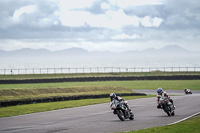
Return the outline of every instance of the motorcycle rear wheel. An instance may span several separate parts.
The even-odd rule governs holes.
[[[133,114],[128,118],[131,120],[135,119],[134,118],[134,114]]]
[[[175,114],[174,110],[171,114],[173,117]]]

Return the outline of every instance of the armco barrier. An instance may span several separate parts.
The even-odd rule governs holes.
[[[100,95],[82,95],[74,96],[58,97],[43,98],[37,99],[32,99],[20,100],[10,101],[0,102],[0,107],[14,106],[19,105],[27,104],[42,103],[53,102],[64,101],[73,100],[88,99],[104,98],[108,98],[109,96],[109,94],[102,94]],[[146,96],[146,94],[142,93],[121,93],[116,95],[120,96]]]
[[[173,76],[137,76],[139,77],[133,76],[122,76],[116,77],[118,76],[110,77],[84,77],[68,78],[64,78],[46,79],[34,79],[16,80],[0,80],[0,84],[16,84],[33,83],[46,83],[63,82],[79,82],[96,81],[117,81],[134,80],[198,80],[200,79],[200,75],[175,75]]]

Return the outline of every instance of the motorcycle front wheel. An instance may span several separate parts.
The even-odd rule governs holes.
[[[170,110],[168,106],[166,106],[163,108],[165,112],[166,112],[168,116],[171,116]]]
[[[121,121],[124,121],[125,119],[124,114],[122,110],[116,110],[116,113],[118,117]]]

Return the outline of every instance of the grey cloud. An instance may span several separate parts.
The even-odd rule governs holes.
[[[114,10],[114,11],[119,9],[120,8],[116,5],[114,5],[110,4],[108,0],[103,0],[105,1],[99,0],[95,0],[97,1],[94,1],[91,7],[84,8],[82,9],[77,9],[80,10],[87,11],[91,13],[96,15],[99,14],[105,14],[106,12],[106,11],[110,10]],[[108,4],[110,6],[109,9],[102,9],[101,4],[104,4],[102,3]]]
[[[163,24],[168,29],[177,29],[181,30],[190,29],[200,28],[199,26],[200,20],[200,15],[198,16],[197,14],[200,14],[200,7],[199,8],[200,2],[197,0],[189,1],[185,0],[177,1],[167,0],[170,2],[167,2],[163,10],[167,13],[164,17],[164,21],[165,20]],[[199,20],[198,18],[199,17]]]
[[[147,16],[156,17],[160,17],[162,16],[162,12],[160,12],[160,9],[164,8],[163,7],[163,5],[153,5],[155,6],[150,5],[147,5],[143,6],[137,6],[125,8],[124,11],[127,15],[134,16],[143,17]]]
[[[63,27],[59,24],[59,19],[58,21],[56,17],[54,17],[54,11],[58,10],[58,7],[53,3],[46,0],[38,1],[31,1],[21,0],[17,1],[9,0],[5,2],[1,1],[0,6],[0,33],[0,38],[12,38],[10,39],[17,38],[32,38],[36,37],[37,38],[43,37],[48,34],[51,38],[51,36],[53,32],[57,33],[57,31],[63,31]],[[19,19],[20,19],[20,23],[16,22],[12,19],[14,12],[22,7],[26,6],[28,5],[36,5],[36,9],[34,13],[30,13],[21,15]],[[45,18],[50,19],[49,23],[47,23],[43,26],[40,22]],[[53,24],[53,21],[57,21],[58,24],[56,25]],[[52,31],[50,35],[49,31]],[[64,30],[66,29],[68,28],[64,28]],[[6,7],[8,8],[3,8]]]
[[[124,9],[125,13],[128,15],[133,16],[135,15],[139,17],[146,17],[144,16],[157,17],[162,18],[164,20],[161,26],[162,28],[167,30],[168,29],[172,30],[173,29],[177,29],[181,30],[191,28],[200,28],[200,24],[199,26],[200,20],[200,6],[199,8],[200,2],[197,0],[190,1],[186,0],[182,0],[176,1],[172,0],[168,0],[163,2],[165,3],[162,5],[151,5],[139,6],[135,6]]]
[[[21,22],[22,23],[26,25],[32,26],[36,26],[40,27],[39,23],[40,24],[42,20],[43,19],[50,19],[50,21],[52,21],[56,21],[56,18],[54,16],[54,11],[58,10],[58,7],[53,4],[55,3],[45,2],[41,3],[43,2],[39,3],[36,3],[36,8],[35,12],[26,14],[22,14],[24,15],[20,16]],[[53,24],[50,22],[50,26]],[[48,24],[47,25],[48,27]]]
[[[90,25],[86,25],[81,27],[68,27],[61,24],[59,19],[55,16],[54,12],[59,10],[56,4],[51,1],[47,0],[42,0],[38,1],[32,0],[0,0],[0,39],[55,39],[60,38],[65,39],[69,39],[76,42],[78,38],[93,42],[120,41],[125,43],[128,42],[132,42],[132,43],[145,41],[144,43],[149,40],[156,41],[162,41],[168,43],[181,42],[186,39],[186,42],[194,39],[194,42],[198,42],[200,34],[199,32],[200,28],[200,4],[199,0],[194,0],[190,1],[186,0],[166,0],[163,5],[150,5],[131,7],[123,9],[126,14],[130,16],[137,16],[141,18],[146,16],[150,16],[151,18],[158,17],[163,19],[163,21],[159,27],[145,27],[141,25],[139,27],[131,26],[126,26],[119,30],[110,29],[104,28],[91,27]],[[28,5],[36,5],[37,7],[34,13],[21,15],[21,23],[13,23],[11,18],[13,15],[15,10]],[[87,8],[75,10],[82,10],[90,12],[93,14],[105,14],[106,10],[101,8],[101,3],[109,1],[103,1],[99,0],[94,2],[92,6]],[[118,34],[121,34],[124,33],[130,36],[136,34],[142,37],[140,39],[129,39],[113,40],[112,37]],[[46,18],[50,21],[48,23],[43,25],[39,22]],[[119,7],[111,5],[111,10],[118,10]],[[56,24],[53,22],[57,22]]]
[[[49,1],[45,0],[41,2],[31,1],[27,2],[22,0],[17,4],[12,1],[10,1],[6,3],[2,3],[4,7],[5,6],[11,5],[9,10],[4,9],[0,9],[0,13],[5,12],[3,11],[12,12],[9,16],[7,12],[7,14],[3,15],[0,16],[5,19],[5,23],[0,22],[4,27],[6,22],[7,24],[9,20],[9,17],[13,17],[14,11],[24,6],[31,5],[37,5],[36,9],[34,13],[27,14],[23,14],[20,18],[20,23],[15,23],[9,22],[11,23],[8,27],[0,29],[0,39],[44,39],[63,38],[67,39],[75,40],[78,38],[83,38],[88,40],[89,41],[100,41],[103,39],[107,40],[105,39],[109,38],[110,32],[113,31],[108,29],[102,28],[97,28],[88,26],[76,27],[71,27],[63,26],[59,21],[54,15],[53,13],[58,10],[58,7],[53,3]],[[50,19],[52,19],[50,23],[46,24],[45,26],[41,26],[41,20],[45,18]],[[100,8],[98,12],[95,8],[96,6],[100,6],[101,1],[97,1],[97,2],[93,4],[93,7],[91,8],[91,12],[92,11],[96,10],[96,13],[100,12]],[[55,25],[52,23],[53,21],[57,21],[59,23]]]
[[[99,0],[94,2],[93,2],[92,6],[84,9],[83,10],[90,12],[93,14],[104,14],[105,12],[101,7],[101,3],[102,3],[104,2]]]
[[[0,1],[0,20],[5,19],[9,19],[7,18],[12,17],[15,11],[16,10],[24,6],[31,5],[29,4],[33,4],[37,3],[33,0],[25,1],[27,0],[16,0],[18,1],[12,0],[4,0]],[[0,23],[2,23],[1,21]]]
[[[159,17],[163,19],[163,21],[160,27],[155,28],[153,27],[147,28],[140,26],[139,28],[137,27],[133,27],[129,26],[123,28],[123,32],[130,35],[134,34],[138,34],[142,36],[142,40],[145,41],[152,40],[161,40],[164,42],[172,43],[174,42],[185,43],[192,42],[198,44],[200,33],[199,34],[200,26],[200,6],[199,8],[200,3],[198,0],[190,1],[183,0],[179,1],[170,0],[166,1],[163,5],[149,6],[141,6],[133,7],[125,9],[126,14],[129,15],[135,15],[141,17],[148,16],[155,17]],[[137,41],[142,41],[140,40],[134,40]]]

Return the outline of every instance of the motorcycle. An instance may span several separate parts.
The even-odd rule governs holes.
[[[184,89],[185,94],[192,94],[191,90],[189,89]]]
[[[127,104],[127,102],[125,101],[118,101],[114,99],[110,104],[111,111],[112,110],[114,110],[114,113],[117,114],[118,117],[121,121],[125,121],[123,120],[130,118],[128,119],[132,120],[134,119],[134,115],[131,110],[129,110],[125,104]]]
[[[161,97],[159,100],[159,102],[161,106],[161,107],[164,111],[165,112],[166,112],[168,116],[174,116],[175,114],[174,109],[175,111],[175,109],[174,105],[170,102],[168,98],[164,97]]]

